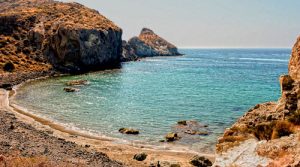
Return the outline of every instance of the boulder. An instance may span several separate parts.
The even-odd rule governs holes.
[[[207,125],[202,124],[195,120],[182,120],[177,122],[177,125],[173,126],[172,130],[177,133],[183,138],[189,137],[184,134],[193,135],[209,135],[208,129],[209,130]]]
[[[87,85],[88,83],[88,81],[86,80],[73,80],[66,83],[67,86],[74,86],[83,85]]]
[[[133,158],[134,159],[138,161],[143,161],[147,158],[147,154],[145,153],[141,153],[139,154],[135,154]]]
[[[65,90],[63,91],[68,92],[78,92],[80,90],[76,88],[67,87],[63,89]]]
[[[167,142],[172,142],[177,140],[180,139],[180,138],[177,133],[170,132],[172,133],[168,133],[165,137],[165,138]]]
[[[208,167],[212,166],[212,162],[208,159],[203,156],[199,156],[198,155],[194,156],[190,161],[190,164],[194,165],[192,166],[201,167]]]
[[[178,125],[182,125],[186,126],[187,125],[187,121],[186,120],[182,120],[177,122]]]
[[[127,134],[138,135],[139,133],[139,131],[134,129],[126,128],[120,128],[119,131],[120,133]]]

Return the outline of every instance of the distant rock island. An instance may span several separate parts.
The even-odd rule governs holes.
[[[156,34],[150,29],[146,28],[143,28],[139,36],[131,38],[128,42],[124,41],[123,42],[123,48],[122,61],[130,61],[135,60],[138,58],[148,57],[159,56],[174,56],[183,55],[178,52],[178,51],[177,47],[164,39]]]

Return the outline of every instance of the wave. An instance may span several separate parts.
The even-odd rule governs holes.
[[[240,60],[245,60],[260,61],[268,61],[283,62],[287,62],[290,60],[282,59],[271,59],[257,58],[237,58]]]

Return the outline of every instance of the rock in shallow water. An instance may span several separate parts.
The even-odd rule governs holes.
[[[83,85],[87,85],[88,83],[88,81],[86,80],[72,80],[74,81],[70,81],[65,84],[68,86],[74,86]]]
[[[80,90],[76,88],[67,87],[63,89],[65,90],[63,91],[68,92],[78,92]]]
[[[168,133],[165,137],[167,142],[172,142],[177,140],[180,139],[180,138],[177,133]]]
[[[135,135],[139,134],[139,131],[134,129],[126,128],[120,128],[119,131],[120,133],[127,134],[131,134]]]
[[[180,120],[182,121],[178,121],[177,124],[180,125],[185,125],[183,126],[187,125],[187,121],[185,120]]]

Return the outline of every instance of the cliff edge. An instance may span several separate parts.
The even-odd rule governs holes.
[[[217,155],[214,166],[241,166],[245,167],[260,166],[277,167],[289,166],[293,167],[300,166],[300,39],[299,37],[293,49],[289,64],[289,74],[280,77],[280,82],[282,97],[276,102],[270,102],[257,105],[251,109],[230,128],[225,131],[222,137],[219,138],[216,148]]]
[[[1,77],[8,75],[20,74],[37,72],[38,73],[50,71],[54,69],[63,72],[73,73],[114,67],[119,65],[122,51],[122,30],[112,22],[95,10],[90,9],[78,3],[66,3],[47,0],[35,1],[37,0],[10,0],[6,1],[0,1],[0,71]]]

